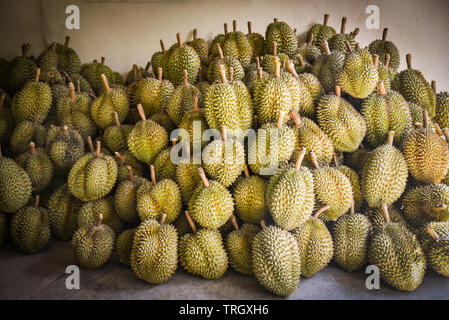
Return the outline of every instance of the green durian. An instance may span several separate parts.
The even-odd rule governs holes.
[[[129,135],[134,127],[131,125],[124,124],[122,125],[119,118],[118,113],[114,110],[115,125],[107,127],[104,132],[103,136],[104,142],[105,140],[106,145],[111,152],[119,152],[127,150],[127,140]]]
[[[284,53],[290,56],[294,55],[298,47],[298,43],[295,32],[293,30],[287,23],[282,21],[278,21],[278,19],[274,19],[274,21],[267,26],[265,34],[265,53],[273,54],[272,48],[273,41],[276,41],[278,45],[277,49],[279,53]]]
[[[36,148],[34,142],[30,142],[30,151],[27,152],[19,156],[16,160],[18,165],[22,167],[27,173],[31,180],[32,184],[33,191],[39,192],[47,188],[51,181],[53,177],[53,164],[43,148]]]
[[[204,39],[202,38],[198,38],[197,33],[197,28],[193,29],[193,40],[188,42],[186,42],[186,44],[192,47],[197,53],[199,57],[202,64],[207,64],[209,59],[209,46],[208,42]]]
[[[116,242],[116,249],[119,257],[119,261],[123,264],[127,266],[131,266],[131,260],[130,260],[133,243],[134,238],[136,230],[136,228],[132,229],[129,229],[124,231],[120,234],[118,236]]]
[[[8,83],[8,87],[11,92],[16,92],[20,90],[27,82],[35,78],[37,69],[36,63],[32,59],[27,57],[28,53],[31,48],[31,44],[23,44],[21,48],[22,48],[22,55],[15,58],[11,61],[8,67],[8,77],[7,75]]]
[[[70,170],[76,161],[84,155],[84,142],[82,136],[76,131],[66,126],[60,127],[53,127],[48,130],[46,141],[46,149],[49,156],[55,165],[55,170]]]
[[[241,64],[244,69],[250,64],[252,57],[252,48],[248,39],[243,32],[237,31],[237,23],[235,19],[233,22],[233,31],[226,34],[223,40],[220,44],[223,50],[224,56],[231,56],[237,59]]]
[[[188,78],[188,82],[192,84],[195,83],[198,75],[198,68],[200,67],[201,61],[199,56],[193,47],[183,44],[180,33],[177,33],[178,42],[169,50],[167,60],[166,66],[167,70],[167,76],[170,81],[176,86],[182,83],[184,78],[184,70],[187,70]]]
[[[252,32],[252,24],[249,20],[247,24],[248,28],[248,33],[246,36],[250,44],[252,51],[252,57],[253,61],[256,57],[258,57],[262,56],[264,52],[265,40],[263,36],[260,33]]]
[[[51,84],[58,83],[62,82],[62,77],[58,69],[58,55],[56,51],[56,44],[54,41],[46,50],[41,53],[37,60],[37,64],[41,71],[40,81]]]
[[[390,56],[390,60],[389,65],[391,69],[396,70],[400,67],[400,57],[399,52],[396,46],[393,42],[386,40],[387,36],[388,28],[383,28],[383,35],[381,40],[375,40],[369,44],[369,50],[371,54],[378,54],[382,62],[386,64],[388,54]]]
[[[76,74],[80,72],[81,67],[81,63],[80,58],[73,48],[69,48],[70,42],[70,37],[66,36],[64,44],[56,43],[56,52],[58,56],[58,68],[65,71],[70,74]]]

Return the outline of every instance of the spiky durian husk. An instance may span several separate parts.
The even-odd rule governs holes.
[[[208,63],[209,53],[209,46],[208,42],[205,39],[199,38],[193,40],[186,43],[187,44],[193,48],[197,53],[200,58],[201,62],[201,63],[205,64]]]
[[[34,142],[36,147],[43,147],[45,144],[47,133],[46,128],[40,124],[29,121],[23,121],[15,127],[11,135],[10,142],[10,146],[13,153],[17,155],[21,154],[25,152],[29,149],[29,143]]]
[[[334,51],[328,56],[323,54],[315,63],[312,68],[312,73],[319,79],[321,84],[326,92],[332,92],[337,84],[337,79],[339,74],[343,67],[345,60],[345,54],[339,51]]]
[[[246,35],[252,49],[252,59],[254,60],[255,57],[259,57],[263,55],[264,51],[265,41],[264,37],[261,34],[252,32],[252,33]]]
[[[24,120],[35,121],[36,117],[39,117],[39,121],[40,123],[45,120],[52,104],[52,93],[50,88],[47,84],[33,81],[28,81],[25,85],[14,97],[12,102],[11,109],[12,114],[17,125]]]
[[[204,100],[204,111],[206,120],[209,128],[219,129],[223,126],[226,126],[228,130],[233,130],[242,129],[241,118],[239,113],[240,109],[238,102],[238,98],[237,93],[231,84],[215,83],[210,86],[205,95]]]
[[[233,76],[234,80],[242,80],[245,75],[245,71],[242,65],[238,59],[232,56],[226,56],[222,58],[224,59],[219,58],[219,57],[212,61],[207,70],[207,78],[212,84],[212,82],[220,80],[220,74],[218,70],[218,65],[224,65],[227,79],[230,79],[230,68],[233,67]]]
[[[124,161],[118,159],[117,161],[118,167],[118,171],[117,182],[120,182],[129,178],[129,172],[127,168],[128,164],[132,168],[135,175],[139,176],[143,176],[144,168],[143,169],[143,164],[137,160],[133,154],[128,150],[126,150],[122,155],[124,159]]]
[[[36,148],[34,155],[29,151],[19,156],[16,160],[18,165],[24,168],[31,180],[33,190],[37,192],[44,190],[50,183],[53,177],[53,164],[48,156],[42,148]]]
[[[85,140],[89,136],[94,138],[97,134],[97,128],[96,124],[92,118],[91,118],[89,110],[91,102],[91,98],[86,94],[80,94],[75,101],[72,101],[70,97],[61,98],[56,106],[58,122],[61,126],[67,125],[69,127],[78,131]]]
[[[114,78],[114,72],[106,65],[95,61],[81,68],[80,73],[83,77],[87,80],[91,87],[97,95],[103,89],[103,85],[101,75],[104,74],[108,80],[112,83]]]
[[[202,97],[200,92],[194,85],[188,84],[178,86],[172,93],[168,101],[167,108],[167,112],[170,117],[175,124],[179,125],[182,118],[186,113],[193,111],[194,107],[194,96],[196,96],[201,106],[202,103]]]
[[[244,224],[237,230],[233,231],[227,235],[226,240],[226,247],[229,257],[229,262],[232,268],[238,272],[245,274],[252,274],[252,261],[251,257],[252,253],[252,244],[253,240],[256,235],[261,229],[257,225],[251,224]]]
[[[446,277],[449,277],[449,222],[432,222],[422,228],[420,240],[424,251],[426,255],[428,264],[437,273]],[[429,226],[436,235],[437,239],[432,238],[428,232]]]
[[[357,172],[347,166],[343,165],[338,166],[338,170],[342,172],[349,180],[351,184],[352,188],[353,197],[355,210],[357,211],[361,208],[363,201],[363,197],[361,191],[360,182],[360,178]]]
[[[36,63],[32,59],[21,57],[15,57],[9,65],[8,80],[8,88],[13,92],[19,91],[27,82],[35,77],[37,68]]]
[[[120,182],[117,187],[115,192],[114,199],[114,207],[117,214],[120,218],[129,223],[134,224],[139,223],[139,216],[137,210],[137,192],[138,188],[142,185],[149,185],[149,181],[147,179],[136,176],[133,180],[127,179]]]
[[[203,134],[206,129],[208,129],[208,125],[206,121],[205,114],[204,110],[200,110],[196,112],[193,111],[185,114],[181,120],[179,124],[179,128],[185,130],[189,133],[190,145],[193,149],[194,143],[194,129],[200,134],[199,137],[203,137]],[[201,142],[201,148],[204,148],[208,142],[201,139],[200,144]]]
[[[127,95],[125,91],[120,89],[111,89],[111,91],[102,93],[98,98],[94,100],[91,106],[90,113],[91,111],[91,117],[100,128],[104,129],[111,125],[115,124],[114,116],[113,112],[116,111],[118,115],[120,122],[124,121],[129,111],[129,101]]]
[[[118,235],[116,243],[116,249],[119,257],[119,261],[123,264],[130,267],[131,263],[130,259],[133,243],[134,237],[136,230],[136,228],[132,229],[129,229],[122,232],[122,233]]]
[[[103,135],[103,139],[106,145],[111,152],[121,152],[127,150],[127,140],[129,135],[134,127],[131,125],[121,125],[119,126],[111,126],[106,128]]]
[[[102,224],[109,226],[113,230],[115,234],[121,233],[124,229],[122,220],[120,218],[117,214],[114,208],[114,197],[108,197],[84,203],[79,210],[77,218],[78,227],[82,227],[91,225],[95,224],[98,220],[101,213],[103,217]]]
[[[389,54],[390,56],[389,68],[395,70],[399,69],[400,63],[400,57],[399,52],[396,46],[393,42],[380,40],[375,40],[369,44],[369,50],[371,54],[378,54],[381,62],[385,64],[386,60],[386,55]]]
[[[383,214],[381,208],[369,208],[366,212],[367,216],[369,219],[373,227],[373,229],[376,229],[383,228],[381,227],[386,224],[385,219]],[[391,223],[392,222],[401,224],[408,228],[410,228],[409,227],[401,212],[397,209],[395,205],[389,205],[388,210]]]
[[[174,163],[171,159],[171,155],[172,147],[168,147],[159,153],[154,162],[154,168],[157,181],[164,179],[168,179],[175,180],[176,172],[176,168],[177,164]]]
[[[0,247],[4,245],[8,239],[8,233],[9,229],[7,215],[4,213],[0,213]]]
[[[71,168],[78,159],[84,155],[84,142],[81,135],[76,131],[69,128],[66,132],[63,128],[57,127],[53,127],[48,130],[46,141],[46,149],[48,154],[57,167],[54,169],[60,169],[67,170]]]
[[[129,135],[127,141],[129,149],[137,159],[148,164],[153,163],[158,153],[167,147],[168,141],[168,135],[163,127],[151,120],[147,120],[145,121],[141,121],[137,123]]]
[[[238,31],[234,31],[226,34],[221,45],[223,52],[224,56],[230,56],[234,57],[239,60],[243,68],[246,68],[251,63],[252,55],[252,48],[248,39],[243,33]]]
[[[434,120],[439,124],[441,128],[449,128],[449,93],[447,92],[441,92],[436,95],[436,115]]]
[[[315,24],[313,25],[312,25],[307,34],[307,42],[309,42],[311,38],[311,37],[313,33],[314,38],[313,39],[313,44],[322,50],[322,46],[323,40],[329,41],[337,32],[333,27],[321,24]]]
[[[56,47],[56,52],[58,56],[58,68],[64,70],[70,74],[79,73],[81,66],[81,62],[79,57],[77,53],[71,48],[57,42]]]
[[[2,212],[11,213],[15,212],[22,208],[28,201],[31,195],[32,187],[31,180],[26,171],[19,166],[14,160],[0,156],[0,209]]]
[[[344,54],[348,54],[349,52],[345,42],[348,41],[352,50],[356,50],[355,49],[356,42],[353,35],[351,34],[347,34],[337,33],[328,40],[329,49],[332,51],[337,50],[344,53]]]
[[[200,58],[194,48],[190,46],[186,45],[180,47],[176,43],[174,47],[169,50],[168,55],[166,68],[168,72],[167,77],[175,86],[181,84],[184,78],[184,70],[187,70],[188,76],[188,83],[194,84],[198,76],[198,70],[201,64]]]
[[[200,180],[200,176],[198,174],[198,170],[201,165],[199,164],[182,162],[176,166],[176,181],[180,188],[184,204],[188,205],[192,195],[197,187]]]
[[[136,103],[141,103],[145,111],[146,116],[153,115],[161,111],[161,109],[167,105],[174,88],[171,82],[166,80],[158,81],[160,80],[152,78],[144,79],[138,87],[135,93],[136,99]]]
[[[298,47],[298,41],[295,34],[293,30],[287,23],[281,21],[277,22],[270,23],[267,27],[265,34],[265,52],[269,54],[273,54],[273,41],[277,41],[277,53],[284,53],[292,57],[296,51]]]
[[[54,51],[51,47],[41,53],[37,60],[37,64],[41,71],[40,81],[51,84],[58,83],[62,82],[62,77],[58,69],[58,55],[55,50]]]
[[[313,64],[321,58],[322,54],[320,49],[316,46],[312,44],[309,47],[307,42],[303,42],[298,45],[298,48],[295,54],[296,57],[299,53],[309,64]]]
[[[302,116],[305,116],[311,118],[315,118],[316,109],[315,107],[319,99],[324,92],[324,91],[317,77],[310,73],[301,73],[298,77],[298,81],[300,85],[301,90],[298,113]]]
[[[267,184],[265,180],[258,176],[251,176],[247,178],[239,178],[235,184],[233,195],[235,203],[235,208],[238,215],[244,222],[257,224],[263,219],[264,219],[267,207],[266,198],[265,196]]]

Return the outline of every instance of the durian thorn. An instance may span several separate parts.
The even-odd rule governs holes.
[[[164,225],[166,221],[167,217],[167,214],[165,213],[163,213],[160,219],[160,225]]]
[[[255,57],[256,63],[256,67],[257,69],[260,68],[260,59],[257,55],[257,57]]]
[[[285,112],[284,111],[280,111],[278,116],[276,126],[278,129],[282,127],[284,120],[285,116]]]
[[[220,59],[223,59],[224,57],[222,49],[219,43],[216,43],[216,45],[218,53]]]
[[[440,237],[438,235],[435,231],[430,224],[429,224],[427,228],[427,231],[432,238],[437,241],[438,241]]]
[[[341,28],[340,32],[341,34],[345,34],[346,29],[347,17],[343,17],[342,20],[341,24]]]
[[[417,121],[413,123],[414,128],[416,129],[423,128],[423,124],[424,123],[420,122]]]
[[[378,69],[379,63],[379,56],[378,54],[374,54],[373,57],[373,65],[375,69]]]
[[[2,93],[1,97],[0,98],[0,110],[3,109],[5,100],[6,98],[6,93]]]
[[[183,82],[184,86],[187,86],[188,84],[188,74],[186,69],[184,69],[183,72]]]
[[[196,40],[197,38],[197,30],[195,27],[193,30],[193,39]]]
[[[98,216],[97,227],[101,227],[102,226],[103,214],[100,213]]]
[[[70,36],[66,36],[65,39],[64,47],[67,48],[69,47],[70,41]]]
[[[119,116],[117,112],[118,111],[113,111],[114,118],[116,126],[119,127],[121,126],[120,119],[119,121]]]
[[[53,42],[50,47],[51,51],[56,51],[56,42]]]
[[[224,23],[224,35],[227,35],[228,33],[228,27],[227,23]]]
[[[233,31],[236,32],[237,30],[237,21],[235,20],[233,20]]]
[[[302,164],[304,158],[306,154],[306,148],[303,147],[300,151],[296,160],[295,165],[295,169],[298,170],[299,170]]]
[[[273,19],[274,23],[278,23],[278,18],[275,18]]]
[[[280,63],[279,58],[275,56],[274,58],[275,70],[275,78],[279,78],[280,76]]]
[[[382,41],[383,41],[385,42],[387,38],[388,30],[388,28],[384,28],[383,31],[382,37]]]
[[[230,219],[234,229],[237,231],[239,230],[239,228],[236,218],[234,214],[232,214]]]
[[[34,123],[34,125],[37,125],[39,122],[40,116],[38,116],[40,115],[36,116]]]
[[[68,128],[69,130],[68,126],[64,125],[62,128],[62,132],[65,134],[69,133],[68,132]]]
[[[221,78],[223,84],[226,84],[228,82],[226,77],[226,73],[224,65],[220,64],[218,67],[218,70],[220,74]]]
[[[345,45],[349,53],[353,53],[353,51],[350,44],[348,40],[345,40]]]
[[[229,81],[232,82],[233,82],[233,71],[234,71],[233,67],[229,67]]]
[[[190,227],[194,234],[195,232],[196,234],[197,230],[196,226],[190,215],[189,211],[187,210],[186,209],[185,214],[186,218]]]
[[[252,34],[252,25],[251,21],[248,21],[247,24],[248,30],[248,34]]]
[[[299,78],[299,77],[294,67],[294,66],[293,62],[289,59],[287,61],[283,61],[286,63],[286,67],[289,72],[297,79]]]
[[[437,125],[439,124],[435,122],[434,124],[433,122],[433,125],[437,134],[440,136],[443,136],[444,135],[439,125]]]
[[[300,67],[304,67],[305,65],[303,58],[301,54],[298,54],[296,57],[299,65]]]
[[[115,152],[115,156],[117,157],[122,164],[124,164],[126,160],[126,156],[121,155],[119,152]]]
[[[135,178],[132,167],[128,165],[127,164],[126,168],[128,172],[129,176],[129,178],[131,181],[135,181]]]
[[[351,35],[354,39],[358,34],[360,31],[360,29],[359,28],[355,28],[353,32],[352,31]]]
[[[162,39],[160,39],[160,44],[163,55],[164,54],[165,56],[166,52],[165,45]]]
[[[386,94],[385,86],[384,85],[383,81],[379,81],[377,84],[379,90],[379,94],[382,96],[385,96]]]
[[[205,188],[209,187],[209,182],[207,178],[203,169],[203,168],[199,167],[201,168],[198,168],[198,172],[200,176],[202,182]]]
[[[333,153],[333,158],[334,164],[336,168],[339,168],[340,166],[337,156],[337,154],[335,153]]]
[[[103,55],[101,58],[101,64],[103,64],[104,66],[105,62],[105,58]]]
[[[248,167],[246,163],[244,165],[244,174],[245,178],[249,178],[250,176]]]
[[[70,92],[70,99],[73,101],[77,100],[76,99],[76,95],[74,86],[72,82],[71,81],[68,85]]]
[[[435,94],[437,94],[436,85],[436,81],[434,80],[431,81],[431,86],[434,93]]]
[[[81,89],[80,80],[79,78],[77,81],[77,93],[80,94],[81,93]]]
[[[277,56],[277,42],[275,41],[273,41],[273,55],[276,56]]]
[[[40,197],[41,196],[37,195],[35,197],[35,201],[34,205],[36,209],[37,208],[39,207]]]
[[[110,92],[112,90],[109,86],[109,84],[107,78],[104,74],[101,74],[101,76],[102,82],[106,92]]]
[[[263,76],[263,72],[262,68],[258,67],[260,68],[257,68],[257,74],[258,80],[262,80]]]
[[[181,38],[181,34],[179,32],[176,34],[177,38],[178,46],[181,48],[183,48],[183,43]]]
[[[260,225],[262,229],[265,229],[267,226],[265,220],[262,219],[260,222]]]
[[[393,130],[390,130],[387,135],[387,139],[386,144],[392,146],[393,144],[395,133]]]
[[[197,113],[199,111],[198,104],[198,98],[195,94],[195,96],[193,96],[193,112]]]
[[[30,142],[29,144],[30,148],[30,153],[33,155],[37,154],[36,153],[35,143],[34,142]]]
[[[312,151],[310,151],[310,159],[315,169],[320,169],[317,159],[317,158],[314,152]]]
[[[158,70],[158,80],[161,81],[162,81],[163,71],[163,69],[159,67]]]
[[[381,204],[381,209],[386,223],[390,223],[390,215],[389,215],[387,203],[383,202]]]
[[[224,124],[222,127],[221,125],[220,132],[221,130],[222,141],[226,141],[227,139],[227,128]]]
[[[309,41],[307,43],[306,48],[309,49],[313,43],[314,38],[314,34],[312,33],[311,33]]]
[[[316,210],[315,214],[312,216],[317,219],[318,218],[320,214],[329,209],[330,209],[330,207],[328,204],[324,206],[317,211]]]
[[[430,128],[429,127],[430,120],[428,114],[427,110],[425,109],[423,109],[423,127],[426,129]]]
[[[387,53],[385,56],[385,62],[384,66],[386,71],[388,71],[391,57],[390,54]]]
[[[330,15],[329,14],[325,14],[324,17],[323,26],[327,26]]]
[[[355,201],[353,200],[351,204],[350,209],[349,211],[350,215],[354,215],[355,213]]]
[[[291,110],[290,112],[290,116],[295,124],[295,125],[297,128],[302,126],[303,124],[302,120],[301,120],[300,116],[296,110]]]
[[[140,103],[137,105],[137,109],[140,117],[142,121],[146,121],[146,118],[144,110],[141,104]]]
[[[446,210],[447,209],[447,205],[443,203],[438,203],[440,204],[436,204],[433,209],[433,210],[437,212]]]
[[[87,138],[87,142],[90,152],[93,153],[94,151],[94,147],[93,142],[91,136],[88,136]]]
[[[409,52],[406,56],[407,68],[410,69],[412,68],[411,55]]]
[[[31,49],[31,45],[29,44],[23,44],[22,47],[22,58],[26,58],[30,49]]]
[[[336,85],[335,90],[335,92],[336,96],[341,97],[341,87],[340,85]]]
[[[444,136],[446,140],[446,142],[448,142],[449,144],[449,128],[444,128],[442,131]]]
[[[150,173],[151,181],[153,185],[156,185],[157,181],[156,182],[156,177],[155,172],[154,165],[150,165]]]
[[[322,45],[325,55],[328,56],[332,53],[331,52],[329,48],[328,42],[325,40],[323,40],[322,43]]]
[[[39,82],[40,76],[41,71],[40,68],[38,68],[36,69],[35,82],[37,83]]]
[[[100,157],[101,153],[101,141],[97,140],[96,143],[97,148],[96,149],[96,156],[97,158]]]

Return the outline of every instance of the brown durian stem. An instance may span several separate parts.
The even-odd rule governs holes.
[[[384,216],[385,221],[386,223],[390,223],[390,216],[388,211],[388,207],[386,203],[384,201],[381,205],[381,209]]]
[[[280,111],[278,116],[276,126],[278,129],[282,127],[284,120],[285,116],[285,112],[284,111]]]
[[[431,86],[434,93],[435,94],[437,94],[436,83],[436,81],[434,80],[431,81]]]
[[[280,76],[280,63],[279,58],[275,56],[274,58],[275,70],[275,78],[279,78]]]
[[[22,47],[22,58],[27,58],[28,53],[31,48],[31,45],[29,44],[23,44]]]
[[[220,74],[221,78],[223,84],[226,84],[228,82],[226,77],[226,73],[224,65],[220,64],[218,67],[218,70]]]
[[[358,50],[360,49],[360,44],[357,42],[355,45],[355,49]]]
[[[313,216],[313,217],[317,219],[318,218],[320,214],[329,209],[330,209],[330,207],[328,204],[324,206],[317,211],[316,212]]]
[[[258,80],[262,80],[263,76],[263,72],[262,68],[257,68],[257,74]]]
[[[34,142],[30,142],[29,144],[30,148],[30,152],[32,156],[33,154],[33,157],[36,153],[35,143]]]
[[[145,67],[145,71],[148,71],[149,70],[151,65],[151,61],[148,61]]]
[[[297,32],[297,28],[294,28],[293,33],[294,31],[295,36]]]
[[[222,141],[226,141],[227,139],[227,128],[224,124],[222,127],[221,125],[220,132],[221,130]]]
[[[164,225],[166,221],[167,217],[167,214],[166,213],[162,214],[162,215],[160,219],[160,225]]]
[[[299,78],[299,77],[294,67],[294,65],[292,61],[291,60],[287,60],[286,62],[285,60],[287,70],[297,79]]]
[[[273,19],[274,23],[278,23],[278,18],[275,18]]]
[[[164,54],[165,56],[166,52],[165,45],[162,39],[160,39],[160,44],[163,55]]]
[[[350,215],[354,215],[355,213],[355,204],[354,199],[351,204],[350,209],[349,211]]]
[[[101,58],[101,64],[103,64],[104,66],[105,62],[105,58],[103,55]]]
[[[102,221],[104,217],[103,214],[100,213],[98,217],[97,226],[97,227],[101,227],[102,225]]]
[[[348,40],[346,40],[345,43],[345,45],[347,49],[350,54],[353,53],[351,46]]]
[[[35,202],[34,207],[37,208],[39,207],[40,197],[41,196],[37,195],[35,197]]]
[[[275,41],[273,41],[273,55],[276,56],[277,56],[277,42]]]
[[[303,58],[301,54],[298,54],[296,57],[299,65],[300,67],[304,67],[305,65]]]
[[[377,84],[379,90],[379,94],[382,96],[385,96],[386,94],[386,92],[383,81],[379,81]]]
[[[128,169],[129,179],[134,182],[135,180],[135,178],[132,167],[128,165],[126,167],[127,171]]]
[[[224,23],[224,35],[227,35],[228,33],[228,27],[227,23]]]
[[[385,70],[388,71],[391,57],[390,54],[386,54],[385,59],[385,63],[384,67],[385,65]]]
[[[156,182],[156,177],[155,172],[154,165],[150,165],[150,173],[151,181],[153,185],[156,185],[157,181]]]
[[[138,66],[135,64],[133,64],[133,70],[132,68],[133,74],[133,75],[136,79],[138,75]]]
[[[260,58],[259,57],[255,57],[256,63],[256,67],[257,69],[260,68]]]
[[[2,150],[1,149],[1,144],[0,146],[0,159],[3,158]]]
[[[194,234],[195,232],[196,234],[197,230],[196,226],[190,215],[189,211],[187,210],[186,209],[185,214],[186,218],[190,227]]]
[[[65,70],[61,70],[61,72],[67,80],[67,81],[72,82],[73,82],[72,79]]]
[[[430,120],[428,114],[427,110],[425,109],[423,109],[423,127],[426,129],[430,128],[429,127]]]
[[[126,156],[121,155],[119,152],[115,152],[115,155],[119,161],[123,164],[124,164],[126,160]]]
[[[216,45],[218,53],[220,59],[223,59],[224,57],[222,50],[222,49],[219,43],[216,43]]]
[[[353,32],[352,31],[351,35],[354,39],[358,34],[360,31],[360,29],[359,28],[355,28]]]
[[[183,74],[183,82],[184,86],[187,86],[188,84],[188,74],[186,69],[184,69]]]
[[[146,121],[146,118],[144,110],[141,104],[138,104],[137,107],[138,112],[140,117],[142,121]]]
[[[103,85],[105,89],[106,92],[110,92],[112,90],[109,86],[109,84],[107,78],[103,73],[101,76]]]
[[[202,68],[201,65],[198,69],[198,72],[199,82],[203,82],[203,79]]]
[[[163,71],[163,69],[159,67],[158,70],[158,80],[161,81],[162,81]]]
[[[97,140],[96,144],[97,144],[96,152],[96,156],[97,158],[100,157],[101,153],[101,141]]]
[[[246,163],[244,165],[244,174],[245,178],[249,178],[250,176],[248,167]]]
[[[115,110],[114,113],[113,111],[116,126],[120,127],[121,126],[118,114]]]
[[[179,32],[176,34],[177,38],[178,46],[181,48],[183,48],[183,43],[181,38],[181,34]]]
[[[248,21],[247,25],[248,27],[248,34],[252,34],[252,25],[251,21]]]
[[[393,145],[394,138],[395,132],[392,130],[390,130],[387,135],[387,139],[386,144],[391,146],[392,145]]]
[[[261,220],[260,223],[261,228],[264,229],[267,227],[265,220]]]
[[[340,32],[341,34],[345,34],[346,29],[347,17],[343,17],[342,20],[341,24],[341,28]]]
[[[329,14],[325,14],[324,17],[323,26],[327,26],[330,15]]]
[[[37,83],[39,82],[41,70],[38,68],[36,69],[35,82]]]
[[[434,124],[433,122],[433,125],[437,134],[440,136],[443,136],[444,135],[439,125],[437,125],[439,124],[435,122]]]
[[[197,30],[195,27],[193,30],[193,39],[196,40],[197,38]]]
[[[50,47],[51,51],[56,51],[56,42],[53,42]]]
[[[237,30],[237,21],[235,20],[233,20],[233,31],[236,32]]]
[[[233,67],[229,67],[229,81],[232,82],[233,82],[234,78],[233,80],[233,73],[234,75],[233,71],[234,71]]]
[[[412,68],[411,55],[409,52],[406,56],[407,68],[410,69]]]
[[[315,169],[319,169],[320,168],[318,163],[317,158],[314,152],[312,150],[310,153],[310,159]]]
[[[94,151],[94,147],[93,142],[91,136],[88,136],[87,138],[87,142],[90,152],[93,153]]]
[[[66,36],[65,39],[64,47],[67,48],[69,47],[70,41],[70,36]]]
[[[388,28],[384,28],[383,31],[382,37],[382,41],[383,41],[385,42],[387,38],[388,30]]]
[[[373,65],[375,69],[378,69],[379,63],[379,55],[375,54],[373,56]]]
[[[439,236],[438,235],[435,231],[431,226],[432,225],[428,225],[427,230],[427,231],[432,238],[437,241],[439,240]]]
[[[195,96],[193,96],[193,112],[197,113],[199,111],[198,102],[198,98],[195,94]]]
[[[295,165],[295,169],[298,170],[299,170],[301,166],[306,153],[306,148],[303,147],[300,151],[296,160]]]
[[[445,128],[441,131],[443,131],[443,134],[446,140],[446,142],[448,142],[449,144],[449,128]]]
[[[73,101],[77,100],[76,99],[76,95],[74,86],[72,82],[71,81],[68,85],[70,92],[70,99]]]
[[[205,188],[209,187],[209,182],[207,178],[203,169],[203,168],[199,167],[201,168],[198,168],[198,172],[201,178],[201,180]]]
[[[333,155],[333,159],[335,167],[338,168],[339,168],[340,165],[338,161],[337,155],[335,152]]]
[[[322,43],[322,45],[325,55],[328,56],[332,53],[331,52],[329,48],[328,42],[325,40],[323,40]]]
[[[290,116],[295,124],[297,128],[302,126],[303,124],[302,120],[301,120],[300,116],[296,110],[291,110],[290,112]]]
[[[446,210],[447,209],[447,205],[443,203],[440,203],[436,205],[433,208],[433,210],[437,212]]]
[[[307,41],[307,45],[306,48],[309,49],[313,43],[314,39],[314,35],[313,32],[310,36],[310,38],[308,42]]]
[[[234,229],[237,231],[239,230],[239,228],[236,218],[234,214],[232,214],[230,219]]]
[[[341,87],[340,85],[336,85],[335,90],[335,92],[336,96],[341,97]]]

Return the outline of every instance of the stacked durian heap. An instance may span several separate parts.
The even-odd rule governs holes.
[[[75,263],[83,268],[99,268],[110,260],[113,253],[141,279],[153,285],[168,281],[179,267],[206,279],[219,279],[229,268],[246,275],[254,275],[260,284],[277,295],[288,296],[296,290],[301,277],[311,277],[333,261],[347,272],[364,270],[367,265],[377,265],[383,281],[395,289],[413,291],[420,285],[428,268],[448,278],[449,271],[449,93],[437,91],[412,64],[411,54],[406,54],[407,69],[399,70],[401,54],[384,29],[382,38],[363,47],[356,41],[357,29],[347,34],[345,17],[339,33],[329,25],[327,14],[323,24],[314,24],[308,32],[306,42],[301,43],[291,26],[276,19],[268,25],[264,36],[253,31],[249,21],[247,34],[239,30],[234,20],[232,32],[227,27],[210,42],[200,38],[194,29],[192,41],[184,42],[179,32],[174,44],[167,49],[164,42],[145,67],[134,65],[124,79],[106,64],[105,58],[82,65],[68,38],[64,44],[53,43],[35,59],[28,54],[32,46],[24,43],[21,55],[10,61],[0,59],[0,244],[10,240],[25,253],[36,253],[45,249],[52,237],[71,242]],[[207,128],[221,131],[221,138],[200,143],[200,147],[194,148],[196,138],[172,137],[172,130],[181,128],[192,134],[199,126],[201,135]],[[248,129],[256,129],[255,141],[250,145],[242,142],[238,135]],[[186,150],[184,160],[179,163],[171,162],[171,154]],[[277,145],[269,144],[271,134],[279,137]],[[231,150],[233,158],[224,157],[225,150]],[[267,155],[258,151],[266,143]],[[272,162],[277,163],[275,170],[269,170]]]

